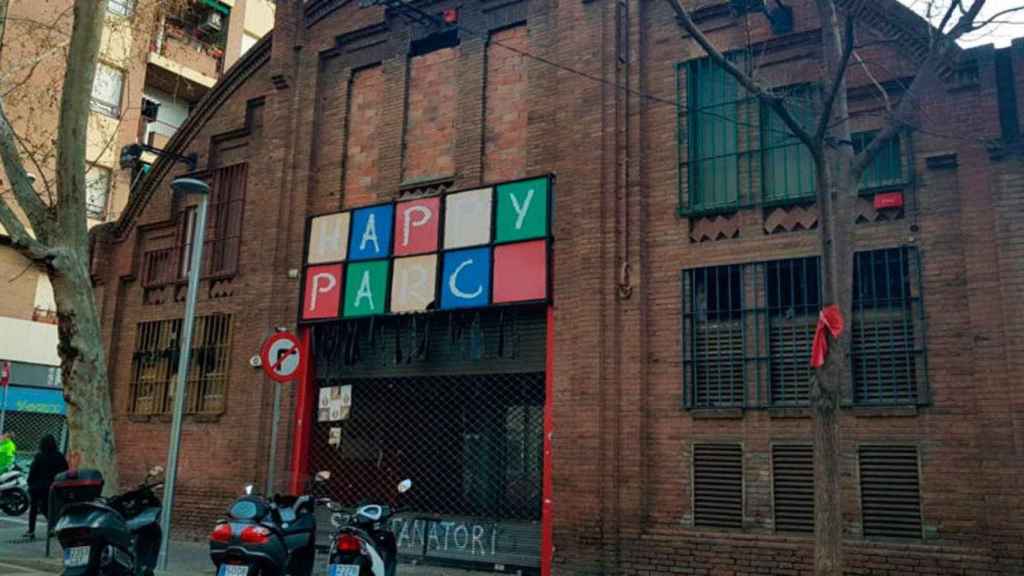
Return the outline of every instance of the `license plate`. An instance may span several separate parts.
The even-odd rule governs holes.
[[[222,564],[218,573],[218,576],[247,576],[249,572],[249,566],[243,565],[232,565]]]
[[[91,550],[90,546],[81,546],[79,547],[72,547],[64,550],[64,565],[67,567],[79,567],[87,565],[89,562],[90,550]]]
[[[328,576],[359,576],[359,565],[346,565],[334,564],[330,566]]]

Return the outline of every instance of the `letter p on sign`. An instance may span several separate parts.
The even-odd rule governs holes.
[[[316,266],[306,269],[305,290],[302,313],[303,320],[334,318],[338,316],[343,282],[343,265],[338,264],[334,265]]]

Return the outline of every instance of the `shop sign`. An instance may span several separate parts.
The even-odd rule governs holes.
[[[412,199],[317,216],[309,220],[305,257],[301,322],[444,310],[475,309],[501,305],[549,300],[551,178],[539,177],[431,197]]]
[[[0,393],[0,404],[6,399],[4,406],[7,411],[26,412],[48,414],[65,414],[65,405],[62,391],[58,389],[16,386],[12,384],[8,389],[6,396]]]

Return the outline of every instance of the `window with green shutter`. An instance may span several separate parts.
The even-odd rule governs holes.
[[[763,106],[761,127],[763,147],[762,152],[763,201],[770,204],[811,199],[815,198],[815,168],[813,158],[809,150],[791,131],[779,115],[771,107]],[[812,86],[799,86],[786,91],[785,107],[806,130],[812,130],[817,114],[817,88]]]
[[[900,186],[906,183],[903,168],[903,162],[900,138],[898,134],[891,137],[880,150],[878,154],[865,170],[861,178],[860,187],[861,191],[869,191]],[[851,138],[856,152],[859,153],[868,146],[878,133],[878,131],[866,131],[852,134]]]
[[[693,212],[712,211],[735,208],[739,198],[739,149],[738,110],[740,102],[745,96],[735,79],[708,58],[689,62],[686,67],[687,106],[682,113],[686,114],[688,135],[689,210]]]

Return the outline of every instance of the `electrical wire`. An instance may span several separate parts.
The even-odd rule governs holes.
[[[419,19],[406,16],[417,22],[421,19],[428,19],[436,25],[442,27],[450,26],[470,35],[486,40],[491,44],[495,45],[528,59],[536,61],[565,72],[608,86],[654,103],[673,107],[683,117],[693,114],[700,114],[717,118],[741,127],[765,129],[763,125],[744,122],[728,116],[704,109],[692,110],[676,101],[646,93],[623,85],[615,81],[606,79],[571,67],[521,49],[488,38],[488,34],[473,29],[461,24],[447,24],[442,19],[408,3],[399,1],[397,7],[388,2],[384,3],[386,7],[402,11],[406,9],[416,13]],[[985,139],[965,137],[951,134],[945,134],[916,127],[916,131],[932,136],[965,142],[987,149],[988,143]],[[795,137],[789,130],[767,129],[789,137]],[[797,99],[787,99],[787,104],[791,103]]]

